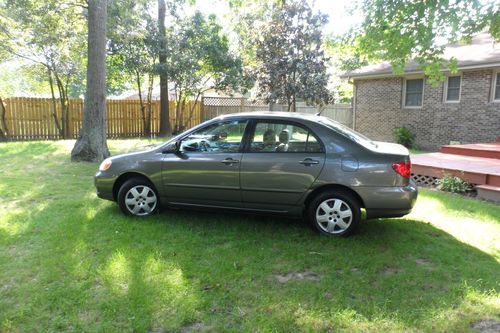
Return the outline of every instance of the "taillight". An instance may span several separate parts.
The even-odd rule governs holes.
[[[411,176],[411,162],[409,161],[405,161],[407,162],[397,162],[392,164],[392,168],[400,175],[406,178],[410,178]]]

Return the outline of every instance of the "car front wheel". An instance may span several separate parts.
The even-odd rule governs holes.
[[[145,179],[139,178],[133,178],[126,181],[120,188],[118,195],[118,203],[122,212],[128,215],[140,216],[142,217],[151,215],[157,212],[160,204],[158,195],[152,184]]]
[[[347,236],[353,233],[359,223],[361,216],[360,206],[357,200],[351,194],[342,192],[328,191],[319,195],[312,200],[308,208],[308,216],[309,220],[312,224],[320,233],[333,236]]]

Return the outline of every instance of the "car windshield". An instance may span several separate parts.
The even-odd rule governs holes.
[[[357,132],[344,125],[325,117],[320,117],[319,122],[324,125],[338,133],[348,138],[365,147],[370,148],[377,147],[376,143],[360,133]]]

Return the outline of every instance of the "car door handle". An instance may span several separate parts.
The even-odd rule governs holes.
[[[227,158],[221,161],[221,163],[228,165],[235,164],[239,163],[239,160],[234,159],[230,158]]]
[[[315,160],[308,158],[307,158],[303,160],[298,163],[302,164],[306,166],[309,166],[314,164],[318,164],[321,163],[317,160]]]

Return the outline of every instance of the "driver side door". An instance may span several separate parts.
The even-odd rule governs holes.
[[[241,207],[241,199],[239,173],[242,155],[241,148],[247,122],[246,120],[232,120],[209,125],[185,136],[180,143],[180,151],[176,153],[166,154],[162,163],[162,180],[167,199],[171,203],[216,206]]]

